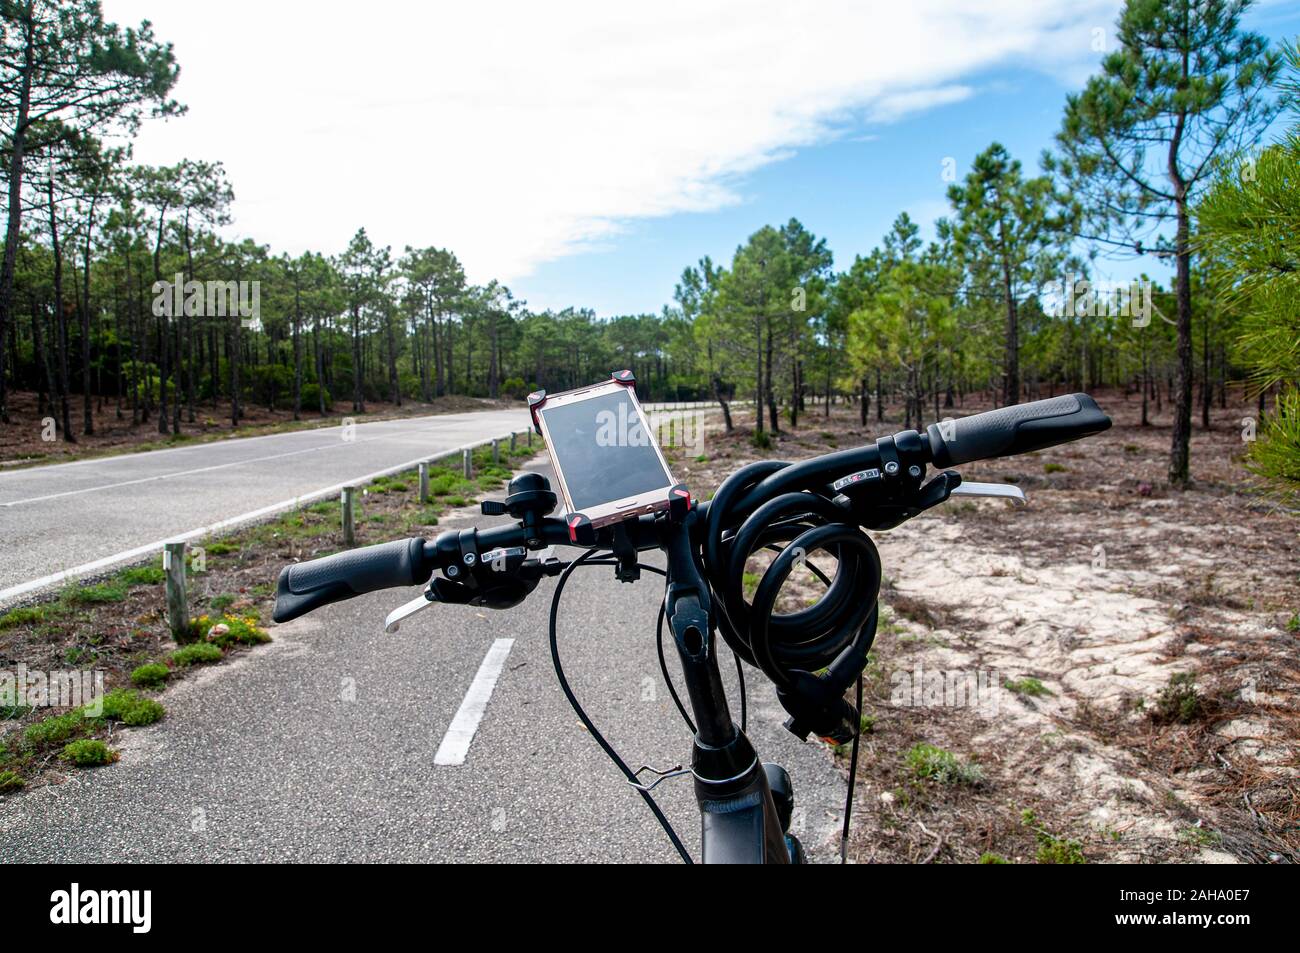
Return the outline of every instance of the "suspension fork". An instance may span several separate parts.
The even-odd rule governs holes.
[[[767,773],[750,741],[731,718],[718,664],[709,590],[695,560],[688,528],[692,513],[683,518],[664,520],[663,546],[668,565],[665,611],[683,668],[683,676],[697,729],[693,744],[691,763],[696,798],[702,813],[703,863],[789,863],[783,820],[778,814]]]

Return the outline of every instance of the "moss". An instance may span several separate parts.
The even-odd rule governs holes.
[[[205,642],[187,645],[171,655],[170,660],[173,666],[180,667],[185,667],[195,664],[217,662],[223,658],[223,652],[218,646]]]
[[[61,757],[79,767],[92,767],[105,765],[117,761],[119,757],[119,753],[111,749],[101,741],[94,739],[80,739],[66,745],[63,749]]]
[[[1008,859],[999,854],[991,852],[985,852],[979,857],[978,864],[1007,864],[1011,863]]]
[[[133,690],[125,689],[117,689],[104,696],[102,718],[109,720],[117,720],[132,726],[140,726],[153,723],[161,719],[165,713],[163,706],[155,700],[143,697]]]
[[[131,674],[131,682],[138,686],[148,688],[156,688],[165,683],[171,673],[169,668],[165,664],[157,663],[149,663],[136,667]]]
[[[86,729],[86,720],[80,708],[57,716],[51,716],[27,726],[23,734],[23,743],[30,748],[35,748],[67,742]]]

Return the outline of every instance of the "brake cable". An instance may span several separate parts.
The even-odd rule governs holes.
[[[597,560],[593,558],[599,551],[592,549],[586,551],[567,565],[558,578],[552,600],[549,618],[549,639],[553,665],[561,688],[574,711],[587,730],[603,750],[636,789],[648,806],[685,863],[690,864],[694,862],[678,835],[650,792],[643,787],[635,774],[598,730],[577,699],[564,673],[558,651],[558,614],[561,596],[569,578],[574,570],[582,566],[610,565],[612,560]],[[638,563],[638,567],[663,575],[664,571],[656,567]]]

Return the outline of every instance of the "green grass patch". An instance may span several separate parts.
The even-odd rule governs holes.
[[[206,555],[213,555],[218,556],[231,554],[239,551],[241,547],[238,543],[230,542],[215,541],[207,543],[201,547],[204,551]]]
[[[24,787],[25,783],[24,779],[16,772],[9,770],[0,770],[0,793],[8,793],[16,791]]]
[[[1068,472],[1068,468],[1061,464],[1050,462],[1044,464],[1044,472],[1048,474]]]
[[[157,688],[164,684],[172,672],[165,664],[157,663],[147,663],[134,669],[131,675],[131,680],[134,685],[146,688]]]
[[[943,784],[956,784],[977,785],[983,780],[983,773],[977,766],[964,762],[952,753],[933,745],[925,743],[919,743],[906,752],[905,761],[914,778],[920,780],[931,779]]]
[[[1189,826],[1179,831],[1179,840],[1192,846],[1201,847],[1218,846],[1222,841],[1222,835],[1215,831],[1207,828],[1195,826]]]
[[[0,631],[10,628],[30,624],[36,624],[45,621],[50,614],[45,606],[33,606],[12,609],[0,616]]]
[[[1034,811],[1028,809],[1021,812],[1022,822],[1033,830],[1038,844],[1036,859],[1040,864],[1084,864],[1088,862],[1082,852],[1082,847],[1079,841],[1057,836],[1051,833],[1041,825]]]
[[[1003,683],[1003,687],[1016,694],[1033,697],[1039,697],[1053,694],[1038,678],[1027,677],[1016,680],[1008,680]]]
[[[993,852],[984,852],[976,863],[983,864],[1008,864],[1012,863],[1008,859],[1001,855]]]
[[[146,566],[132,567],[122,571],[117,578],[128,586],[155,585],[163,583],[165,579],[165,571],[159,566]]]
[[[76,606],[96,605],[120,602],[126,600],[130,586],[119,580],[114,581],[85,586],[75,585],[64,590],[60,599],[66,604]]]
[[[222,614],[231,605],[237,600],[237,596],[229,593],[223,593],[213,597],[209,601],[209,608],[213,613]]]
[[[105,765],[117,761],[119,754],[97,739],[80,739],[67,744],[63,749],[61,757],[79,767],[93,767]]]
[[[219,647],[210,643],[203,642],[186,645],[170,656],[170,660],[173,666],[180,667],[185,667],[195,664],[211,663],[220,661],[223,657],[223,652]]]
[[[438,525],[440,512],[435,508],[429,507],[416,514],[412,519],[412,525],[433,526]]]

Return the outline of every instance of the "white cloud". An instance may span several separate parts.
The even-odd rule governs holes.
[[[546,261],[609,242],[630,219],[720,208],[740,200],[735,187],[747,172],[866,121],[887,121],[973,94],[962,80],[997,64],[1028,64],[1060,76],[1096,60],[1089,29],[1113,23],[1117,0],[795,4],[790,2],[516,3],[409,4],[396,2],[285,4],[231,0],[217,7],[146,0],[106,0],[106,15],[126,24],[150,17],[159,37],[174,42],[183,73],[176,95],[191,107],[184,119],[148,125],[137,142],[137,159],[158,164],[187,157],[223,160],[237,192],[235,231],[284,250],[339,250],[359,225],[380,243],[448,246],[461,256],[473,280],[519,278]]]
[[[867,115],[870,121],[883,123],[896,121],[908,115],[938,106],[959,102],[969,98],[974,92],[972,87],[965,85],[953,85],[944,87],[912,90],[883,95],[870,104]]]

